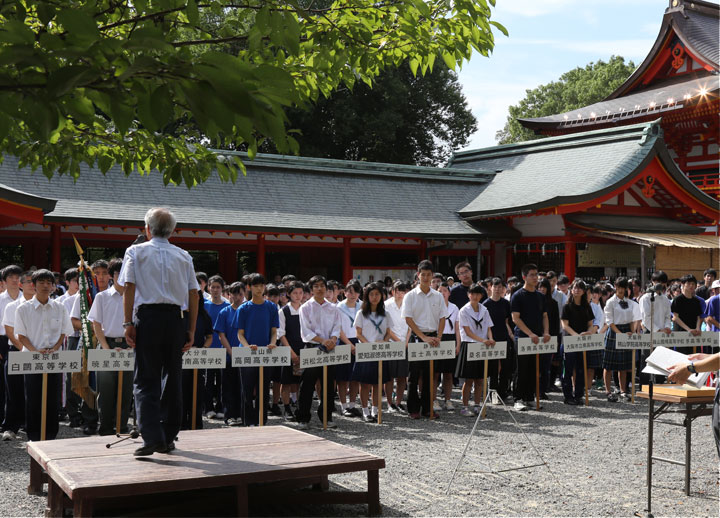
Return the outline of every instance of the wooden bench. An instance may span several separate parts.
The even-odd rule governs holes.
[[[384,459],[284,426],[249,428],[230,428],[181,432],[174,451],[170,454],[160,454],[139,458],[131,454],[141,441],[126,441],[107,449],[107,437],[96,437],[35,442],[27,444],[31,460],[29,493],[42,491],[43,471],[47,473],[48,493],[47,516],[62,516],[67,498],[73,506],[75,516],[91,516],[96,503],[124,497],[213,488],[234,487],[238,516],[248,516],[249,486],[284,483],[287,488],[313,485],[315,490],[283,494],[285,501],[301,503],[367,504],[370,515],[380,515],[379,488],[379,470],[385,467]],[[365,492],[328,491],[328,475],[367,470],[369,486]],[[257,495],[268,495],[267,491],[258,491]]]

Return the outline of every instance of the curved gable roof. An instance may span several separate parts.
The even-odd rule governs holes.
[[[493,217],[524,214],[561,205],[587,201],[611,192],[642,171],[654,157],[658,157],[667,171],[686,192],[709,207],[717,207],[717,201],[701,191],[676,167],[666,150],[659,121],[555,137],[455,154],[450,167],[476,167],[480,169],[500,171],[478,196],[459,211],[460,216],[468,220]]]

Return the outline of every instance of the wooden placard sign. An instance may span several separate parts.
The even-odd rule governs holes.
[[[404,342],[379,342],[375,343],[357,343],[355,352],[356,362],[369,362],[387,360],[393,360],[404,359],[406,350]]]
[[[467,345],[467,361],[487,360],[504,359],[507,357],[507,341],[496,342],[494,346],[488,346],[483,343],[477,342],[469,342]]]
[[[183,354],[183,369],[223,369],[226,365],[226,352],[224,348],[191,348]]]
[[[557,337],[551,336],[549,341],[545,343],[540,336],[537,344],[532,343],[532,340],[528,337],[522,337],[518,338],[518,349],[517,354],[521,355],[544,354],[557,352],[558,346]]]
[[[455,351],[456,345],[455,341],[441,341],[438,347],[433,347],[429,344],[424,342],[412,342],[408,343],[408,361],[412,362],[416,361],[431,360],[439,360],[455,358]]]
[[[338,345],[331,351],[327,352],[317,347],[305,348],[300,351],[300,368],[310,368],[324,366],[328,366],[344,364],[351,362],[351,346],[347,344]]]
[[[248,347],[232,347],[232,367],[262,367],[289,366],[291,363],[291,348],[281,346],[270,349],[266,347],[259,347],[254,351]]]
[[[134,371],[135,355],[134,350],[128,349],[117,350],[113,349],[88,349],[87,367],[89,371],[94,371],[98,372],[105,371]]]
[[[17,351],[9,352],[7,371],[9,375],[80,372],[82,368],[82,351],[78,350],[72,351],[65,350],[48,353],[25,351]]]
[[[578,352],[596,350],[602,350],[605,348],[604,341],[604,335],[598,334],[593,334],[589,335],[569,335],[563,337],[563,347],[565,353]]]

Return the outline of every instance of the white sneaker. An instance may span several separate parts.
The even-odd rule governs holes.
[[[17,439],[17,435],[12,431],[8,430],[4,432],[2,436],[2,440],[5,441],[15,440]]]
[[[514,403],[514,409],[518,411],[526,411],[529,409],[528,408],[523,401],[519,400]]]
[[[385,411],[388,414],[394,414],[398,412],[398,411],[396,408],[395,409],[391,403]]]
[[[298,423],[298,429],[301,430],[309,430],[310,428],[310,424],[307,422],[300,422],[302,423]]]
[[[475,405],[473,409],[473,412],[476,416],[480,414],[481,406],[479,405]]]
[[[220,412],[219,412],[215,414],[215,418],[220,420],[224,419],[224,413]]]
[[[445,410],[449,412],[451,412],[455,410],[455,408],[451,401],[449,400],[448,399],[445,403]]]
[[[333,421],[328,421],[327,424],[327,429],[335,429],[337,428],[337,424]]]
[[[236,425],[236,421],[234,418],[230,418],[225,421],[226,425],[230,426],[234,426]]]
[[[467,407],[463,407],[460,412],[460,415],[463,416],[472,416],[473,414],[473,412]]]
[[[433,405],[433,411],[435,412],[439,412],[443,409],[442,408],[439,401],[437,400],[436,399]]]
[[[212,419],[216,417],[217,414],[214,411],[210,410],[205,414],[208,419]]]

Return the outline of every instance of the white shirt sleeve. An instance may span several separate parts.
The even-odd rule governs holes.
[[[118,285],[123,286],[128,282],[135,284],[136,280],[134,269],[135,267],[135,250],[133,245],[126,250],[118,280]]]

